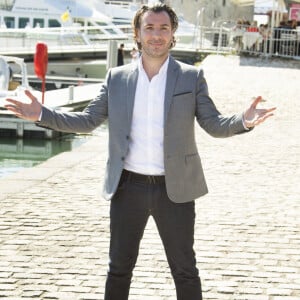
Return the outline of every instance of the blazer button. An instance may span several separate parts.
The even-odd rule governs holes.
[[[121,157],[121,160],[124,161],[125,159],[125,157]]]
[[[128,134],[126,137],[126,138],[128,141],[130,137],[129,136]]]

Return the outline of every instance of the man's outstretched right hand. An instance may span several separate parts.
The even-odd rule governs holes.
[[[10,98],[6,99],[7,104],[4,105],[6,109],[7,109],[12,112],[18,117],[27,120],[35,122],[39,120],[41,113],[42,109],[42,105],[37,99],[29,90],[25,90],[25,94],[30,100],[30,102],[28,103],[13,99]]]

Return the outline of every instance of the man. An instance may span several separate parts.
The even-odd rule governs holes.
[[[109,142],[109,153],[104,188],[104,197],[111,200],[111,232],[109,269],[106,283],[105,300],[124,300],[128,298],[132,274],[138,254],[139,246],[147,221],[150,215],[154,218],[165,249],[167,258],[175,283],[178,300],[202,300],[201,286],[193,248],[195,215],[194,200],[207,193],[207,188],[194,136],[195,118],[202,128],[215,137],[227,137],[245,132],[270,117],[275,108],[261,109],[256,108],[262,97],[258,97],[244,113],[227,118],[219,113],[209,96],[202,70],[177,62],[169,55],[169,51],[175,44],[174,34],[178,25],[177,16],[171,8],[163,3],[150,6],[144,6],[137,12],[133,22],[136,42],[141,53],[141,57],[138,63],[115,68],[110,70],[98,96],[82,113],[63,113],[54,111],[42,106],[27,90],[26,94],[31,100],[31,104],[26,104],[10,99],[6,107],[20,117],[34,121],[38,121],[38,125],[69,132],[89,132],[98,126],[108,118]]]
[[[122,43],[118,49],[117,58],[117,66],[121,66],[124,65],[124,44]]]

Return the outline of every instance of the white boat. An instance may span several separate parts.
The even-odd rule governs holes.
[[[19,95],[19,93],[26,89],[30,89],[30,88],[27,76],[27,68],[24,59],[16,57],[4,56],[0,56],[0,101],[3,101],[7,97],[14,97]],[[14,81],[13,75],[14,73],[20,75],[21,81]]]
[[[6,98],[13,98],[18,99],[21,101],[30,101],[24,94],[24,90],[29,89],[37,98],[40,102],[42,99],[42,92],[31,87],[28,82],[27,66],[23,58],[7,56],[0,56],[0,130],[16,130],[17,136],[22,137],[25,131],[44,131],[47,138],[51,138],[55,135],[53,131],[48,129],[43,129],[36,126],[31,122],[20,119],[16,117],[9,111],[5,108]],[[81,109],[96,96],[100,88],[101,84],[100,82],[76,86],[71,86],[67,88],[61,88],[53,90],[46,90],[44,100],[45,105],[59,110],[74,111]],[[19,75],[21,78],[21,82],[16,82],[14,79],[14,75]]]
[[[101,11],[111,18],[112,22],[117,25],[126,33],[132,33],[132,21],[136,12],[139,8],[141,4],[138,4],[134,2],[126,1],[97,0],[93,2],[95,7],[99,11]],[[178,28],[175,34],[176,39],[178,47],[190,47],[195,42],[197,31],[195,25],[189,22],[180,14],[178,14]],[[148,1],[149,3],[152,1]]]
[[[3,52],[5,48],[14,47],[26,47],[34,46],[36,41],[41,41],[46,42],[49,47],[58,46],[62,47],[71,46],[88,46],[100,43],[104,43],[108,40],[117,39],[127,39],[126,34],[111,22],[111,18],[86,4],[75,0],[41,0],[37,1],[31,0],[16,0],[12,1],[7,1],[0,5],[0,52]]]
[[[93,2],[94,7],[99,11],[103,12],[105,15],[109,16],[114,24],[120,26],[121,29],[126,31],[127,27],[132,28],[132,21],[137,10],[139,9],[140,5],[132,2],[124,1],[114,1],[104,0],[106,1],[101,0],[97,0]]]
[[[39,42],[47,43],[49,55],[48,75],[75,77],[104,78],[107,69],[107,65],[112,66],[106,59],[108,57],[107,52],[112,49],[109,45],[109,41],[116,40],[117,44],[125,43],[127,49],[131,49],[135,44],[132,38],[132,19],[139,5],[128,2],[123,5],[116,4],[110,1],[90,0],[83,2],[76,0],[9,0],[0,2],[0,54],[24,57],[28,63],[28,71],[30,75],[34,75],[32,66],[30,62],[35,51],[35,45]],[[184,45],[190,47],[194,37],[194,29],[192,24],[188,24],[180,17],[176,37],[178,41],[177,46]]]
[[[95,9],[87,3],[76,0],[41,0],[37,1],[33,0],[8,0],[4,2],[6,4],[0,3],[0,27],[9,29],[16,28],[14,29],[46,28],[69,27],[76,27],[80,26],[84,27],[91,26],[100,26],[102,30],[98,33],[109,38],[113,36],[120,35],[124,36],[123,32],[113,25],[111,18]]]
[[[108,41],[117,40],[124,43],[128,38],[127,34],[115,25],[110,18],[96,9],[88,2],[82,2],[78,0],[9,0],[0,2],[0,54],[10,55],[29,58],[32,57],[35,51],[35,47],[38,42],[43,42],[48,45],[49,58],[51,54],[48,70],[48,75],[72,76],[77,77],[93,77],[101,75],[101,79],[105,76],[106,66],[105,58],[108,50]],[[93,57],[99,67],[100,73],[97,70],[95,64],[80,62],[77,58],[79,57],[78,52],[84,57]],[[30,75],[33,75],[32,70],[32,66],[28,62],[28,70]],[[92,65],[91,72],[87,71],[88,65]]]

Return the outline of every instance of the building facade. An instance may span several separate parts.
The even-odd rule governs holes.
[[[207,26],[217,25],[227,21],[235,21],[239,19],[247,20],[252,21],[254,13],[254,6],[239,6],[234,4],[229,0],[165,0],[164,2],[172,6],[177,12],[181,12],[182,16],[188,21],[195,24],[199,24]]]
[[[235,21],[239,19],[247,20],[251,22],[253,20],[254,10],[254,6],[239,6],[234,4],[229,0],[105,0],[104,3],[124,3],[133,3],[139,5],[152,3],[159,2],[165,3],[173,7],[179,16],[181,16],[186,20],[194,24],[197,24],[205,26],[209,26],[221,24],[222,22],[229,21]]]

